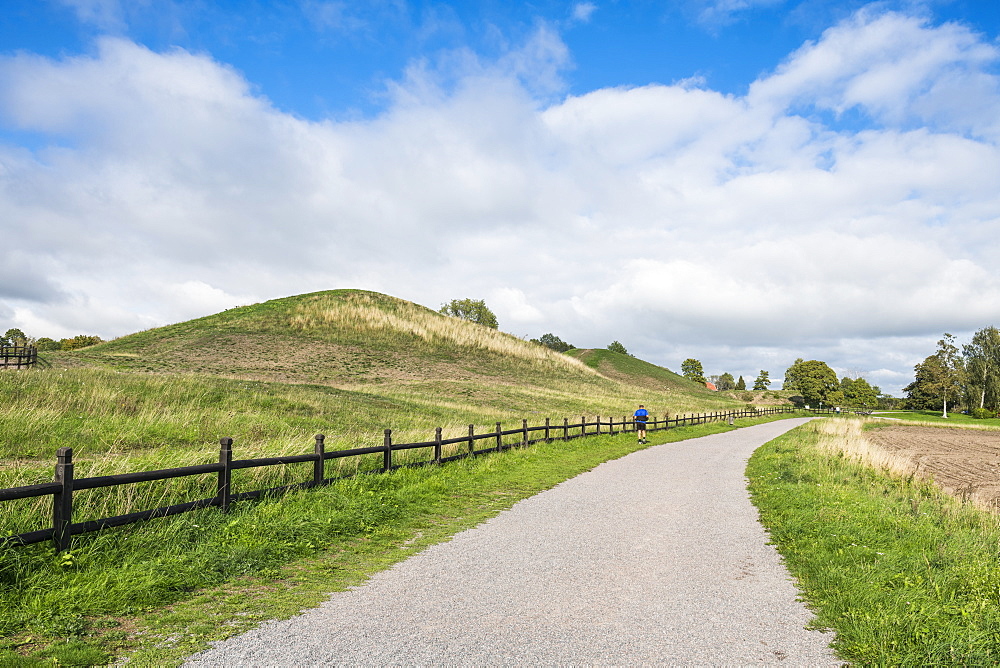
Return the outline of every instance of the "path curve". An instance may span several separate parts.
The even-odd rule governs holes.
[[[803,629],[812,616],[797,599],[798,592],[768,538],[749,499],[744,474],[747,459],[757,447],[809,419],[783,420],[651,448],[609,462],[517,504],[489,521],[419,553],[350,590],[332,594],[328,602],[285,621],[271,621],[191,657],[186,666],[453,665],[634,665],[638,664],[763,665],[841,665],[828,646],[833,635]]]

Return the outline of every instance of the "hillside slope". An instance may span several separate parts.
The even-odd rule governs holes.
[[[459,319],[447,317],[416,304],[377,293],[357,290],[336,290],[277,299],[131,335],[78,352],[78,360],[123,370],[202,373],[261,380],[339,385],[396,383],[444,378],[458,380],[486,377],[518,382],[540,376],[550,379],[581,379],[594,377],[590,369],[573,359],[505,333]]]
[[[270,453],[282,443],[304,442],[318,432],[350,438],[376,438],[384,426],[424,433],[437,425],[461,432],[471,421],[479,424],[585,415],[626,416],[641,402],[654,414],[709,411],[738,404],[735,399],[705,390],[662,368],[612,351],[576,351],[571,356],[471,322],[444,316],[417,304],[372,292],[342,289],[277,299],[134,334],[82,350],[48,355],[51,368],[27,375],[0,377],[0,391],[14,398],[0,410],[1,452],[20,458],[35,450],[22,445],[70,440],[90,452],[202,443],[226,435]],[[25,422],[23,415],[39,417]]]
[[[565,353],[579,360],[605,377],[625,383],[660,391],[675,391],[705,398],[709,401],[718,395],[701,385],[693,382],[667,369],[628,355],[605,349],[574,349]]]
[[[643,403],[653,415],[702,412],[742,405],[736,398],[705,390],[656,365],[605,350],[575,351],[571,356],[470,322],[443,316],[422,306],[376,293],[342,289],[279,299],[131,335],[82,350],[45,355],[49,364],[28,372],[0,374],[0,487],[30,484],[51,478],[51,456],[60,445],[72,444],[80,475],[99,475],[211,461],[221,437],[234,438],[243,457],[303,452],[318,432],[326,435],[329,447],[345,448],[378,444],[386,427],[402,440],[422,441],[441,426],[446,438],[466,433],[469,423],[486,426],[600,415],[622,419]]]

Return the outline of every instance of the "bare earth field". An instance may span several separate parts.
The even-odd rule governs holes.
[[[893,425],[865,432],[866,439],[894,456],[909,462],[911,471],[920,478],[931,479],[946,491],[965,500],[1000,511],[1000,431],[913,426],[909,425]]]

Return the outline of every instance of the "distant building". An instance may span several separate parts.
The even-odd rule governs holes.
[[[710,390],[714,391],[718,391],[718,389],[716,385],[708,381],[706,381],[705,386]]]

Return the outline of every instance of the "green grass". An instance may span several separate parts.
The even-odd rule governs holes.
[[[818,627],[836,629],[835,648],[843,659],[859,665],[994,665],[1000,660],[1000,520],[996,515],[959,503],[930,484],[894,476],[853,460],[839,449],[837,433],[823,433],[815,421],[764,446],[752,456],[748,469],[751,493],[765,525],[816,614]]]
[[[0,662],[59,655],[93,657],[129,655],[137,665],[169,665],[204,647],[207,641],[232,635],[268,618],[286,617],[320,602],[326,593],[360,583],[369,575],[481,521],[525,498],[606,461],[641,448],[630,434],[542,444],[448,464],[345,479],[326,487],[269,500],[235,504],[229,515],[210,509],[77,537],[71,554],[58,556],[44,544],[0,553]],[[723,421],[650,434],[653,444],[731,430]],[[771,419],[740,420],[745,426]]]
[[[921,410],[921,411],[877,412],[876,416],[895,418],[903,420],[942,425],[949,425],[993,427],[1000,427],[1000,418],[977,419],[960,412],[949,412],[947,418],[942,417],[942,410]]]

